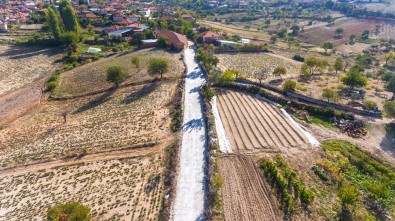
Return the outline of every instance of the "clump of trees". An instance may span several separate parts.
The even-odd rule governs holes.
[[[320,72],[329,64],[325,60],[314,57],[306,57],[304,63],[301,67],[301,72],[302,76],[310,78],[318,69]]]
[[[77,202],[73,201],[69,201],[69,202],[62,204],[55,205],[54,207],[50,208],[47,212],[47,219],[50,221],[90,221],[91,217],[90,209],[87,207]]]
[[[77,16],[69,1],[65,0],[62,0],[59,5],[59,10],[52,6],[48,7],[44,12],[45,12],[46,21],[53,36],[56,41],[63,44],[68,45],[74,42],[79,41],[80,27]]]
[[[196,56],[197,61],[201,62],[208,72],[209,72],[215,67],[216,67],[219,62],[219,60],[213,53],[208,50],[206,50],[202,47],[201,47],[199,48],[198,48]]]

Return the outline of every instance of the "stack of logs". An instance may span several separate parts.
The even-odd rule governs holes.
[[[339,126],[341,133],[347,133],[348,136],[355,138],[360,138],[366,135],[367,134],[367,130],[365,127],[365,123],[361,120],[344,120],[342,119],[334,122]]]

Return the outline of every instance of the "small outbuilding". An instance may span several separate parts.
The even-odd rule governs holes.
[[[102,51],[100,48],[89,47],[87,51],[89,53],[98,53]]]

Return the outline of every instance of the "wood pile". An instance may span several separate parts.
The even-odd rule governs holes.
[[[335,118],[335,123],[337,124],[340,129],[341,132],[343,133],[347,133],[348,136],[355,138],[360,138],[366,135],[367,134],[367,130],[365,127],[365,123],[361,120],[344,120],[342,119],[337,121]]]

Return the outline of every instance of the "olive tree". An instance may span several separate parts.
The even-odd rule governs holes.
[[[120,83],[124,81],[125,80],[127,75],[126,74],[121,68],[122,67],[116,66],[112,66],[114,67],[109,67],[107,70],[107,76],[106,80],[111,83],[115,84],[115,87],[118,87]]]
[[[168,60],[159,58],[154,58],[149,61],[148,70],[148,74],[152,76],[159,75],[160,75],[160,79],[162,79],[163,75],[169,71],[169,64]]]

